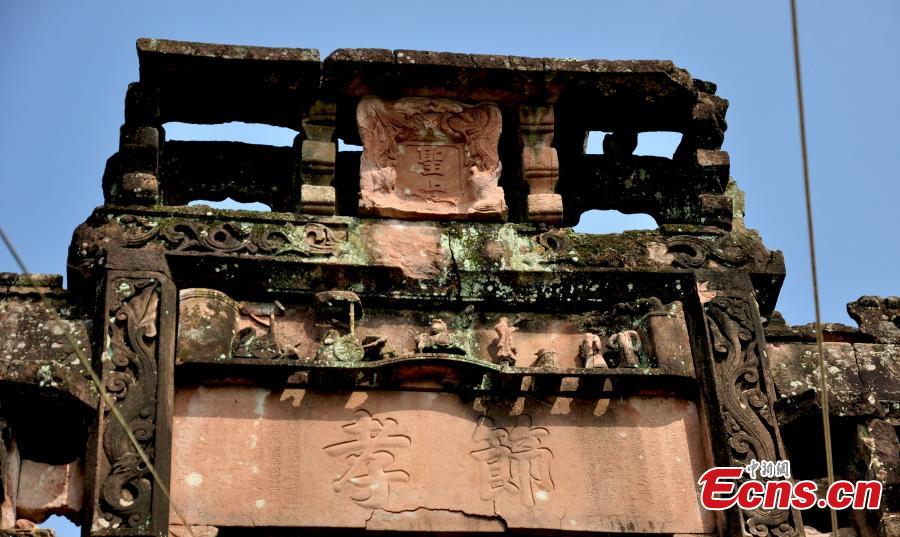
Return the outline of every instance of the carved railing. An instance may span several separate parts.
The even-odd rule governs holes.
[[[574,60],[373,49],[339,49],[322,61],[314,49],[268,49],[142,39],[137,42],[142,76],[128,90],[119,151],[109,162],[104,185],[108,204],[181,205],[197,199],[259,201],[278,211],[356,216],[360,194],[360,152],[337,150],[337,140],[362,145],[356,109],[365,96],[393,99],[411,96],[497,106],[503,121],[497,149],[502,168],[498,181],[504,192],[509,221],[574,225],[585,210],[604,209],[648,213],[661,224],[687,224],[717,229],[731,228],[732,203],[725,193],[729,169],[728,154],[722,151],[727,101],[715,96],[715,85],[695,79],[667,61]],[[164,124],[173,121],[193,123],[252,122],[290,128],[299,132],[292,148],[227,142],[165,141]],[[639,132],[670,131],[682,133],[682,140],[672,159],[632,155]],[[586,155],[584,148],[589,131],[607,131],[603,155]]]

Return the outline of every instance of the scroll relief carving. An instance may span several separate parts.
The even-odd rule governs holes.
[[[339,255],[347,248],[346,232],[319,223],[311,222],[298,226],[275,226],[255,225],[251,227],[233,223],[208,223],[191,220],[179,220],[163,224],[141,217],[130,215],[120,218],[120,224],[124,229],[125,246],[132,248],[141,247],[155,240],[161,242],[168,250],[285,256],[316,257]]]
[[[486,103],[471,105],[451,100],[413,97],[387,102],[372,95],[361,99],[357,109],[357,121],[363,145],[360,167],[360,214],[401,218],[417,218],[504,220],[507,212],[503,190],[498,184],[501,171],[501,163],[498,156],[498,143],[502,125],[501,113],[497,106]]]
[[[104,358],[109,360],[109,368],[105,376],[105,386],[141,446],[150,458],[154,457],[153,446],[156,412],[158,323],[160,283],[152,279],[118,279],[111,283],[116,297],[110,309],[110,320],[107,333],[108,345]],[[152,486],[150,473],[131,443],[123,427],[108,413],[102,440],[103,450],[111,469],[100,485],[101,508],[97,523],[104,528],[137,527],[149,522],[150,515]]]
[[[679,268],[692,269],[716,267],[741,267],[752,261],[753,257],[748,251],[748,246],[738,241],[731,235],[725,235],[714,239],[707,239],[691,236],[677,236],[669,238],[666,242],[667,248],[667,253],[673,256],[671,265]]]
[[[704,305],[712,346],[718,389],[733,466],[744,466],[752,460],[778,460],[780,454],[776,444],[775,420],[772,414],[771,401],[764,380],[763,364],[761,360],[761,349],[755,327],[752,306],[745,298],[737,296],[717,296]],[[760,537],[772,535],[776,537],[788,537],[797,533],[789,510],[766,510],[761,508],[744,512],[746,531]]]
[[[495,427],[492,418],[483,417],[476,429],[473,439],[476,448],[469,453],[479,464],[478,480],[480,497],[484,500],[494,500],[504,494],[518,498],[524,505],[532,507],[538,502],[546,501],[555,487],[551,475],[551,462],[554,454],[543,443],[549,436],[549,430],[542,427],[533,427],[530,415],[519,415],[514,427]]]
[[[410,474],[401,468],[389,468],[412,443],[410,437],[399,432],[399,424],[394,418],[376,419],[367,411],[362,409],[355,412],[356,420],[341,427],[349,439],[323,447],[326,455],[343,460],[344,470],[332,481],[332,487],[335,493],[346,495],[358,505],[367,508],[382,508],[388,505],[391,483],[409,482]]]

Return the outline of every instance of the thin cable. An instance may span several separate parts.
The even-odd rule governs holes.
[[[196,537],[186,519],[172,501],[168,488],[138,441],[134,433],[103,384],[100,378],[82,352],[80,347],[69,330],[63,330],[70,347],[74,350],[81,364],[89,374],[93,383],[97,388],[103,400],[125,432],[127,437],[148,469],[169,505],[181,521],[192,537]],[[61,323],[62,321],[55,308],[49,303],[42,288],[34,284],[32,277],[23,260],[2,227],[0,225],[0,237],[22,272],[22,276],[27,279],[28,286],[32,287],[38,294],[42,303],[54,322]]]
[[[790,0],[793,46],[793,51],[801,144],[803,178],[812,282],[815,316],[815,330],[820,378],[820,392],[826,462],[829,488],[834,484],[834,478],[830,422],[829,395],[825,365],[818,284],[813,220],[806,134],[803,92],[802,87],[796,0]],[[830,514],[833,537],[837,537],[838,525],[836,511],[831,507]]]

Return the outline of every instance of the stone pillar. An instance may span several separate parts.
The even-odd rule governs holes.
[[[695,354],[695,368],[701,381],[701,391],[705,401],[709,431],[716,440],[712,447],[713,465],[744,467],[753,459],[774,461],[787,459],[775,416],[774,405],[776,394],[771,378],[764,337],[757,303],[748,277],[710,274],[710,281],[701,286],[706,290],[698,294],[705,326],[697,328],[704,332],[709,345]],[[804,535],[800,513],[795,510],[733,510],[723,513],[728,535]]]
[[[337,145],[334,139],[336,103],[317,100],[310,107],[302,122],[305,138],[301,143],[301,212],[306,214],[333,215],[335,211],[335,189],[333,185],[337,149]]]
[[[164,138],[164,131],[159,123],[158,92],[140,83],[130,84],[126,97],[126,120],[120,130],[120,141],[118,155],[118,182],[110,188],[115,202],[124,204],[155,205],[160,203],[159,166],[160,149]]]
[[[553,105],[535,106],[524,105],[519,108],[519,131],[522,144],[522,172],[524,181],[528,184],[529,192],[527,199],[527,217],[528,221],[555,224],[562,223],[563,204],[561,195],[554,193],[559,176],[559,165],[556,147],[552,147],[554,132],[554,116]]]
[[[101,312],[104,339],[100,373],[102,381],[134,436],[164,482],[168,486],[170,461],[173,394],[173,373],[177,302],[175,288],[165,275],[154,272],[110,271],[107,276],[105,310]],[[85,504],[88,510],[83,535],[127,535],[131,537],[164,535],[168,525],[169,504],[166,498],[123,427],[105,402],[101,399],[96,428],[91,438],[85,470]]]

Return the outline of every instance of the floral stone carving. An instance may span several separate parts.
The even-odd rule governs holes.
[[[401,218],[427,218],[457,220],[504,220],[507,213],[503,189],[497,185],[502,170],[497,149],[503,120],[499,108],[492,104],[469,105],[451,100],[413,97],[387,102],[372,95],[361,99],[357,108],[357,121],[364,148],[360,165],[360,214]]]

